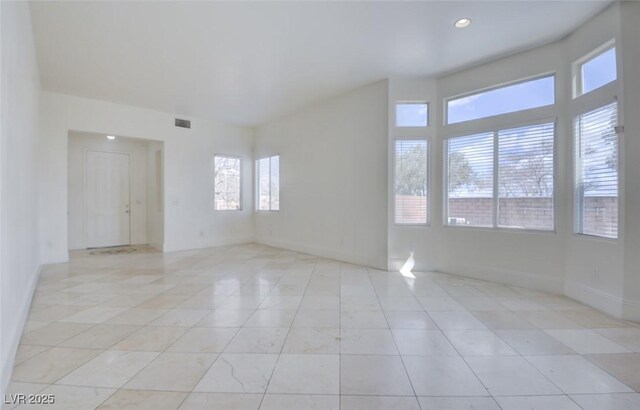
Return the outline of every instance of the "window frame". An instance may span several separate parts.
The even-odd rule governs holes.
[[[550,71],[494,85],[487,87],[450,96],[443,99],[443,125],[446,127],[456,127],[481,121],[485,121],[506,116],[533,112],[536,110],[541,110],[548,109],[557,105],[558,101],[558,94],[557,75],[556,71]],[[457,122],[453,123],[449,123],[449,112],[448,105],[450,101],[473,96],[500,89],[538,80],[549,77],[553,78],[554,85],[553,94],[553,104],[544,105],[505,113],[504,113]]]
[[[243,195],[244,174],[243,169],[243,156],[215,153],[213,160],[214,181],[213,188],[214,192],[213,199],[213,208],[215,212],[222,211],[222,212],[229,211],[243,211],[244,206]],[[216,209],[216,200],[215,177],[215,161],[217,157],[223,158],[238,159],[240,164],[239,167],[239,209]]]
[[[616,42],[614,38],[597,47],[580,58],[576,60],[571,64],[572,85],[572,101],[584,96],[589,95],[613,84],[617,83],[619,77],[618,68],[618,51],[616,47]],[[615,55],[616,67],[616,78],[612,81],[594,89],[584,93],[583,87],[584,83],[583,66],[587,63],[612,49],[616,49]]]
[[[429,101],[411,100],[399,100],[395,101],[394,108],[394,128],[399,129],[406,129],[422,130],[431,127],[430,118],[430,111],[431,109]],[[398,105],[413,105],[424,105],[427,107],[426,118],[426,125],[420,125],[416,126],[414,125],[408,126],[404,126],[398,125],[398,120],[397,109]]]
[[[256,159],[255,162],[255,172],[256,190],[255,188],[256,195],[254,207],[256,212],[277,212],[281,210],[280,203],[280,196],[278,193],[278,209],[272,209],[271,175],[271,163],[272,158],[276,157],[280,157],[279,152],[274,154],[269,154]],[[259,161],[265,159],[269,160],[269,205],[268,209],[260,209],[260,176]],[[278,173],[278,187],[280,188],[280,172]],[[281,192],[279,188],[277,192]],[[280,164],[279,160],[277,164]],[[280,171],[280,167],[279,167],[278,171]]]
[[[571,115],[572,136],[571,146],[572,152],[572,183],[573,197],[572,212],[573,216],[572,233],[574,237],[592,240],[617,243],[622,241],[624,230],[622,207],[624,203],[623,165],[623,152],[622,148],[623,142],[622,134],[614,131],[616,135],[617,171],[617,180],[618,200],[616,212],[617,212],[617,237],[610,237],[585,233],[583,232],[584,220],[582,205],[584,200],[583,189],[578,187],[577,175],[578,163],[577,152],[578,136],[576,133],[576,122],[579,116],[602,108],[616,102],[616,122],[618,127],[620,116],[620,102],[616,97],[604,99],[593,107],[585,108]],[[613,82],[617,84],[617,80]]]
[[[392,192],[393,202],[392,207],[393,225],[399,227],[409,227],[413,226],[418,227],[426,227],[431,226],[431,214],[432,210],[431,203],[431,187],[430,178],[432,173],[430,168],[431,164],[431,137],[415,137],[402,136],[393,138],[393,179]],[[426,222],[422,223],[399,223],[396,219],[396,202],[395,198],[396,180],[397,175],[396,172],[396,160],[397,156],[396,151],[396,141],[426,141],[426,165],[425,163],[427,196],[426,201]],[[410,128],[408,127],[398,127],[401,128]]]
[[[558,116],[552,116],[526,121],[505,122],[491,126],[476,128],[472,131],[454,133],[443,137],[443,209],[443,218],[442,223],[445,228],[460,229],[500,231],[507,232],[518,232],[540,234],[557,234],[558,220],[558,172]],[[499,221],[499,132],[506,130],[531,126],[541,125],[554,123],[553,152],[553,196],[552,200],[553,212],[553,229],[520,228],[500,226]],[[485,226],[449,224],[449,184],[448,177],[449,165],[448,140],[483,133],[493,133],[493,163],[492,222],[492,226]]]

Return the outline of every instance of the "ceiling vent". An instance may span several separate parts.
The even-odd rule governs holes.
[[[180,119],[176,118],[175,121],[175,126],[178,127],[190,129],[191,127],[191,122],[188,120]]]

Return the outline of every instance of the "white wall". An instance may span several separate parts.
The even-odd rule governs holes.
[[[28,3],[0,2],[1,24],[1,115],[1,205],[0,302],[0,360],[0,398],[7,387],[16,351],[38,277],[40,264],[38,241],[38,213],[37,152],[39,81]]]
[[[147,142],[146,159],[147,168],[146,173],[146,189],[147,197],[146,202],[147,206],[146,213],[146,223],[147,243],[152,246],[158,249],[162,249],[164,241],[164,211],[163,172],[163,143],[159,142]]]
[[[192,129],[175,128],[174,121],[176,115],[112,103],[47,92],[41,92],[40,150],[41,154],[40,180],[42,233],[40,245],[45,263],[63,262],[68,259],[67,236],[67,212],[68,202],[67,185],[68,173],[67,160],[69,131],[88,132],[146,139],[164,142],[164,250],[169,251],[209,247],[227,244],[251,242],[253,238],[253,226],[251,176],[253,137],[253,130],[245,127],[230,126],[201,119],[192,119]],[[244,163],[244,206],[241,212],[213,212],[212,160],[215,153],[224,153],[241,156],[247,159]]]
[[[280,153],[280,211],[257,211],[255,218],[255,235],[259,242],[376,267],[385,268],[387,263],[386,223],[387,207],[387,187],[385,183],[387,172],[387,110],[388,88],[387,81],[381,81],[324,101],[258,128],[256,143],[256,158]]]
[[[118,138],[114,140],[109,140],[103,135],[69,132],[68,183],[69,249],[87,249],[85,225],[85,161],[86,150],[128,154],[130,159],[130,194],[130,238],[131,244],[147,244],[147,143],[143,141],[129,138]]]

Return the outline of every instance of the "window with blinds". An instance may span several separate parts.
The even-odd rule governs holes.
[[[395,224],[428,224],[428,142],[424,140],[395,140],[395,176],[394,180],[395,214]]]
[[[547,230],[554,230],[554,183],[555,123],[547,123],[538,125],[522,127],[499,131],[498,136],[498,226],[512,228]]]
[[[279,173],[279,155],[263,158],[256,161],[258,188],[258,210],[270,210],[275,211],[279,210],[279,192],[280,188]]]
[[[617,123],[617,103],[615,102],[589,112],[578,115],[575,120],[575,181],[576,197],[577,233],[608,238],[618,238],[618,137],[615,131]]]
[[[452,138],[447,141],[447,177],[448,187],[447,210],[447,224],[452,225],[479,226],[493,226],[494,143],[494,133],[483,133],[474,135]]]
[[[447,140],[447,176],[448,180],[447,207],[447,224],[452,225],[547,230],[554,230],[554,187],[555,123],[552,122],[454,138]]]
[[[214,160],[214,210],[241,210],[241,158],[235,157],[215,155]]]

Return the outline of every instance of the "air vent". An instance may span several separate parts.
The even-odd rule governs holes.
[[[191,122],[188,120],[180,119],[176,118],[175,121],[175,126],[178,127],[191,129]]]

